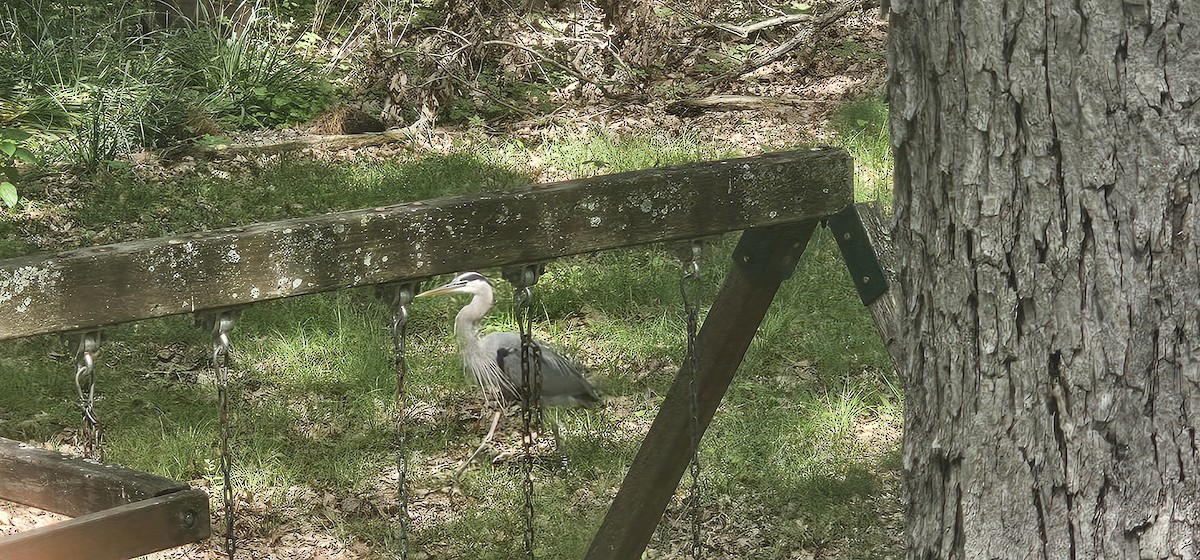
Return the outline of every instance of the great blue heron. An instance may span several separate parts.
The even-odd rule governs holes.
[[[518,332],[496,332],[480,337],[480,323],[494,304],[494,290],[488,279],[478,272],[467,272],[459,275],[446,284],[420,293],[416,297],[461,293],[473,295],[471,301],[460,310],[454,321],[455,333],[465,370],[482,387],[487,402],[494,403],[520,398],[522,382],[521,340]],[[541,379],[541,404],[549,406],[586,406],[601,403],[601,397],[592,384],[585,379],[583,366],[576,361],[564,356],[540,340],[533,339],[538,349],[538,369]],[[493,416],[490,429],[480,446],[462,467],[468,466],[492,437],[501,414],[498,410]]]

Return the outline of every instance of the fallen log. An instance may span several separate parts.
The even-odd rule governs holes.
[[[694,116],[706,111],[766,110],[829,103],[825,100],[817,100],[741,95],[711,95],[706,97],[686,99],[669,104],[666,108],[666,112],[679,116]]]

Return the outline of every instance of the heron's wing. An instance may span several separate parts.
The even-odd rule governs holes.
[[[585,406],[601,403],[601,398],[596,389],[584,376],[585,370],[582,364],[570,357],[564,355],[540,341],[534,340],[540,346],[542,382],[542,399],[545,404],[551,406]],[[519,349],[517,359],[519,369]]]
[[[468,354],[464,353],[463,357],[465,370],[473,377],[475,382],[483,389],[485,398],[490,403],[501,404],[504,399],[516,394],[516,386],[512,384],[510,378],[503,370],[503,365],[494,358],[495,352],[488,352],[478,354],[474,352]]]
[[[577,361],[565,356],[542,341],[534,339],[539,348],[541,360],[539,366],[542,383],[542,403],[551,406],[582,406],[600,403],[600,395],[592,385],[584,376],[584,367]],[[498,364],[515,387],[521,387],[522,381],[520,335],[514,332],[501,332],[488,335],[481,341],[485,349],[497,357]]]

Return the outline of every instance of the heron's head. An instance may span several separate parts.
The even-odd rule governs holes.
[[[449,282],[441,286],[428,290],[416,295],[415,297],[421,297],[432,296],[456,293],[465,293],[474,295],[486,292],[490,293],[492,289],[490,282],[486,277],[477,272],[467,272],[457,276]]]

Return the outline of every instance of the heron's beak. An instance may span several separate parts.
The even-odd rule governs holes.
[[[457,282],[451,282],[446,284],[420,293],[413,297],[417,298],[440,295],[452,293],[457,293],[462,288],[464,284]]]

